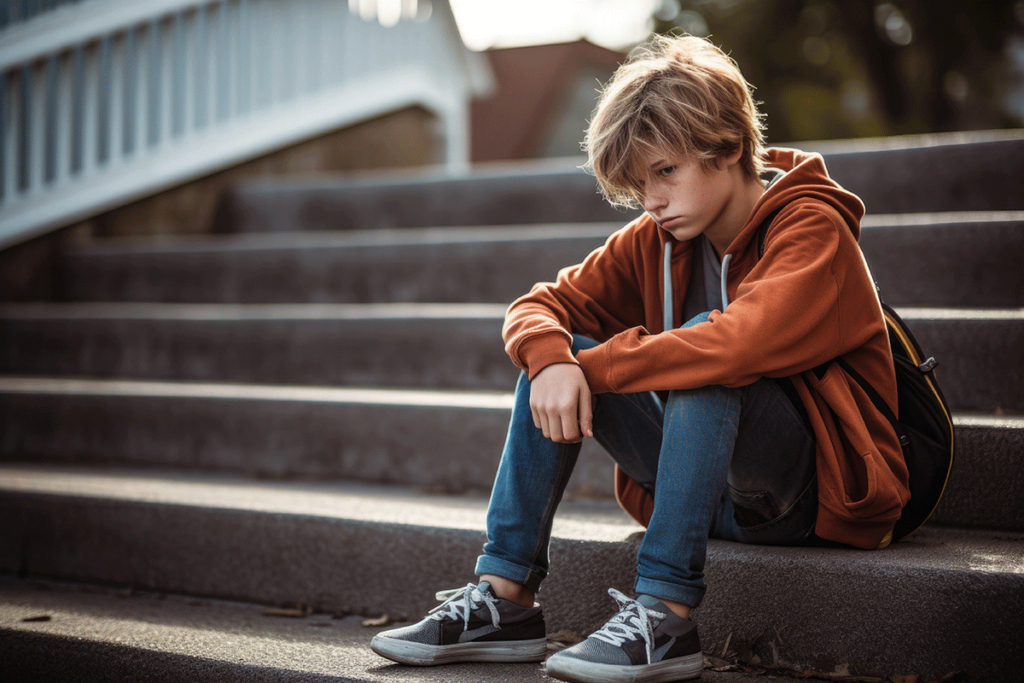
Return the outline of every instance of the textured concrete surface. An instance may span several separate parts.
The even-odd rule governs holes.
[[[434,173],[430,171],[355,180],[340,178],[336,180],[253,182],[238,185],[225,195],[214,229],[225,232],[288,232],[300,225],[309,230],[345,230],[403,228],[445,225],[456,226],[552,223],[568,221],[617,221],[638,212],[620,212],[611,207],[601,198],[596,179],[577,168],[573,160],[548,161],[485,165],[475,167],[471,176],[453,176],[446,172]]]
[[[1024,252],[1024,211],[1000,212],[868,215],[864,222],[860,244],[884,300],[893,305],[998,308],[1024,306],[1024,274],[1018,266],[1019,255]]]
[[[204,600],[156,593],[125,593],[100,587],[18,580],[5,576],[0,581],[0,657],[4,662],[5,681],[32,683],[47,681],[147,681],[191,683],[196,680],[246,683],[250,681],[340,681],[364,683],[387,681],[470,683],[480,681],[548,681],[540,664],[461,664],[438,667],[401,667],[377,656],[367,648],[371,637],[385,627],[362,627],[363,617],[323,614],[292,618],[264,617],[266,607],[254,604]],[[701,679],[710,683],[754,683],[777,678],[770,676],[706,671]],[[51,617],[46,622],[22,620],[41,616]]]
[[[927,356],[935,357],[939,363],[934,374],[952,411],[971,411],[998,414],[1024,414],[1024,330],[1024,307],[1013,310],[913,309],[897,309]]]
[[[489,491],[504,443],[512,404],[512,394],[495,392],[388,390],[163,382],[21,379],[0,377],[0,458],[72,462],[113,463],[241,472],[264,477],[350,478],[363,481],[393,482],[456,490],[474,489]],[[594,442],[587,441],[569,492],[612,495],[609,458]]]
[[[341,232],[262,234],[160,240],[105,240],[67,252],[62,271],[63,297],[74,300],[236,303],[482,302],[506,304],[528,291],[535,282],[553,280],[560,268],[577,263],[624,223],[614,223]],[[1024,276],[1014,263],[1024,244],[1024,212],[869,216],[862,239],[866,258],[889,304],[1000,307],[1024,305]]]
[[[264,477],[348,478],[361,481],[408,484],[452,491],[489,491],[503,446],[512,398],[507,392],[418,391],[156,382],[0,378],[0,459],[110,464],[226,471]],[[1019,463],[1024,454],[1024,419],[1009,417],[955,417],[958,451],[954,474],[939,511],[942,523],[1024,530],[1024,479]],[[613,496],[611,460],[596,442],[588,439],[568,489],[569,495]]]
[[[1024,458],[1024,418],[961,415],[955,417],[956,451],[954,464],[944,494],[934,514],[934,521],[938,523],[994,529],[1024,531],[1024,469],[1020,466]]]
[[[1024,210],[1024,195],[1019,192],[1020,178],[1024,177],[1024,132],[1018,130],[972,133],[958,133],[884,138],[870,140],[812,143],[801,147],[823,154],[831,176],[862,198],[870,213],[913,213],[935,211]]]
[[[182,238],[157,242],[142,240],[108,240],[68,252],[62,271],[65,298],[74,300],[252,303],[478,302],[506,304],[526,292],[537,282],[554,280],[560,268],[579,262],[624,223],[600,223],[538,226],[509,225],[499,228],[457,228],[398,231],[370,231]]]
[[[5,466],[0,471],[0,571],[278,604],[304,603],[329,612],[351,610],[368,613],[420,614],[433,604],[433,592],[471,579],[472,566],[482,541],[484,499],[469,497],[426,497],[376,487],[266,484],[233,479]],[[828,671],[845,662],[864,670],[938,677],[955,670],[966,670],[974,680],[1012,681],[1019,671],[1019,634],[1024,625],[1024,534],[929,527],[884,551],[756,547],[715,541],[710,544],[706,572],[710,590],[697,615],[707,652],[717,652],[729,641],[734,648],[753,648],[763,660]],[[609,504],[579,502],[565,505],[555,524],[551,574],[541,594],[550,629],[586,632],[603,623],[612,607],[604,589],[631,587],[640,529]],[[416,580],[410,581],[409,560],[416,562]]]
[[[493,304],[367,304],[218,305],[81,303],[77,304],[29,304],[0,306],[0,372],[17,375],[75,376],[325,385],[422,387],[510,390],[519,372],[505,355],[500,333],[506,307]],[[1024,310],[899,309],[927,354],[938,358],[940,383],[952,410],[1024,413]]]
[[[504,353],[501,330],[506,306],[493,304],[257,305],[103,304],[84,303],[0,306],[0,373],[104,377],[324,385],[511,389],[519,372]]]
[[[216,228],[225,231],[290,231],[298,224],[312,230],[364,229],[434,225],[481,225],[554,222],[570,220],[617,220],[617,214],[600,199],[594,178],[579,170],[583,158],[477,167],[472,177],[454,177],[444,174],[419,173],[382,179],[253,183],[237,186],[224,200]],[[832,177],[859,195],[872,213],[1024,209],[1018,183],[1024,172],[1024,137],[1019,130],[837,142],[796,144],[802,148],[823,153]]]

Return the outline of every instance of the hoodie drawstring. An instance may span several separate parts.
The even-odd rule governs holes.
[[[667,331],[674,328],[673,313],[673,293],[671,271],[671,242],[667,241],[663,242],[664,250],[664,282],[663,309],[664,325],[663,329]]]
[[[727,291],[727,281],[728,269],[732,256],[731,254],[727,254],[722,258],[721,269],[721,288],[722,310],[724,312],[729,303]]]

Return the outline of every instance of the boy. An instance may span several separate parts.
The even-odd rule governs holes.
[[[857,243],[864,204],[829,178],[820,156],[789,150],[764,150],[759,114],[737,65],[710,42],[687,36],[656,38],[634,51],[603,91],[585,140],[590,166],[611,203],[642,206],[646,213],[613,235],[581,264],[561,271],[555,283],[539,284],[509,307],[503,331],[507,353],[523,371],[487,517],[488,540],[475,568],[481,583],[438,596],[448,599],[419,624],[378,634],[370,647],[385,657],[414,665],[459,661],[532,661],[544,657],[544,624],[534,597],[547,571],[552,518],[585,437],[595,437],[615,459],[617,498],[624,509],[647,528],[637,557],[636,600],[610,588],[620,611],[585,641],[548,658],[547,674],[568,681],[655,681],[697,677],[703,665],[700,645],[690,613],[704,595],[703,567],[708,536],[746,543],[800,545],[831,542],[867,549],[885,547],[909,493],[900,446],[890,424],[834,360],[841,356],[895,409],[895,377],[882,311]],[[759,248],[762,222],[769,223]]]

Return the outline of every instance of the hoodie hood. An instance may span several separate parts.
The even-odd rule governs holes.
[[[865,213],[865,206],[857,196],[843,188],[829,177],[824,160],[820,154],[784,148],[770,148],[767,154],[766,167],[780,170],[785,174],[774,182],[757,203],[742,230],[730,246],[728,253],[738,254],[746,251],[762,222],[771,214],[798,200],[812,200],[824,203],[836,210],[849,228],[855,239],[860,240],[860,222]]]

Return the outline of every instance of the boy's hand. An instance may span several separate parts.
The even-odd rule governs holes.
[[[577,443],[585,436],[593,437],[593,408],[592,395],[582,370],[578,365],[570,363],[556,363],[545,368],[535,376],[531,384],[530,406],[535,426],[543,432],[544,436],[557,443]]]

